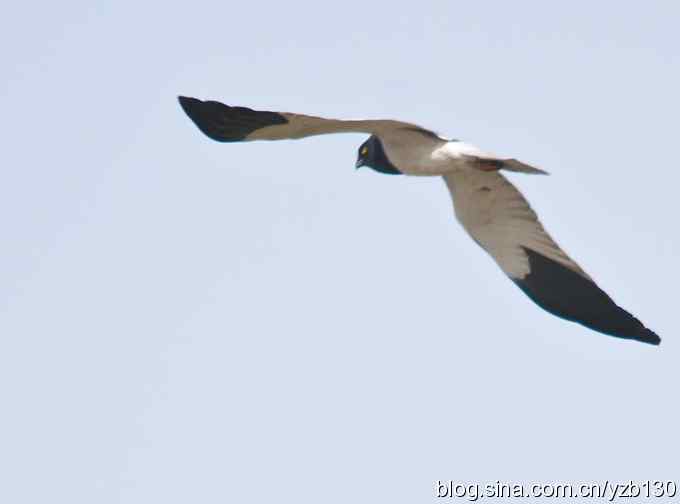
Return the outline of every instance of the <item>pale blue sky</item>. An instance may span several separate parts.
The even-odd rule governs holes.
[[[235,502],[435,502],[433,481],[580,481],[678,478],[678,266],[678,158],[680,10],[675,2],[358,2],[225,2],[180,4],[123,2],[16,3],[5,9],[0,26],[2,137],[0,285],[0,502],[136,503]],[[175,103],[178,93],[252,107],[340,117],[392,117],[413,121],[551,171],[551,177],[513,176],[556,239],[612,297],[664,338],[659,348],[607,337],[541,312],[511,283],[455,222],[448,193],[440,180],[391,177],[352,168],[362,135],[338,135],[291,142],[221,145],[203,137]]]

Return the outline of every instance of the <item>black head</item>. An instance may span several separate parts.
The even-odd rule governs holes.
[[[389,160],[386,155],[380,140],[373,134],[359,147],[357,160],[355,165],[357,169],[363,166],[367,166],[376,171],[387,174],[402,174]]]

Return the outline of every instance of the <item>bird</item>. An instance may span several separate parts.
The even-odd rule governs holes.
[[[659,346],[661,338],[629,312],[617,305],[574,260],[565,253],[546,231],[528,202],[519,190],[504,176],[503,171],[543,175],[547,172],[513,158],[499,157],[460,140],[450,139],[415,124],[396,120],[340,120],[286,112],[261,111],[239,106],[230,106],[218,101],[178,96],[180,106],[201,132],[217,142],[239,142],[294,139],[333,133],[361,133],[371,135],[358,148],[355,168],[367,167],[381,174],[442,177],[452,197],[454,214],[462,226],[478,245],[488,253],[507,276],[537,305],[552,314],[604,334]]]

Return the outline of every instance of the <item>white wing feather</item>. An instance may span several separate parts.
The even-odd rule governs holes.
[[[391,131],[406,129],[415,130],[427,135],[436,136],[430,131],[410,123],[393,120],[338,120],[285,112],[260,111],[240,106],[231,106],[212,100],[205,101],[190,97],[180,96],[179,101],[182,108],[201,131],[214,140],[222,142],[239,142],[243,141],[297,139],[317,135],[348,132],[356,132],[382,135]]]
[[[530,272],[529,259],[522,247],[529,248],[561,264],[587,279],[591,279],[555,242],[545,230],[527,201],[514,185],[498,172],[484,172],[477,170],[463,170],[443,176],[452,196],[456,217],[467,231],[494,259],[505,273],[515,279],[522,279]]]
[[[366,133],[378,135],[387,131],[404,128],[412,128],[423,129],[413,124],[394,120],[347,120],[331,119],[285,112],[280,114],[288,120],[286,124],[267,126],[257,130],[247,136],[245,140],[267,140],[296,139],[318,135],[338,133]]]

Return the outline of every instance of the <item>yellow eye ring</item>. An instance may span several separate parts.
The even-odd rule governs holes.
[[[363,149],[361,151],[361,155],[363,156],[367,155],[368,151],[368,148],[367,147],[363,147]]]

